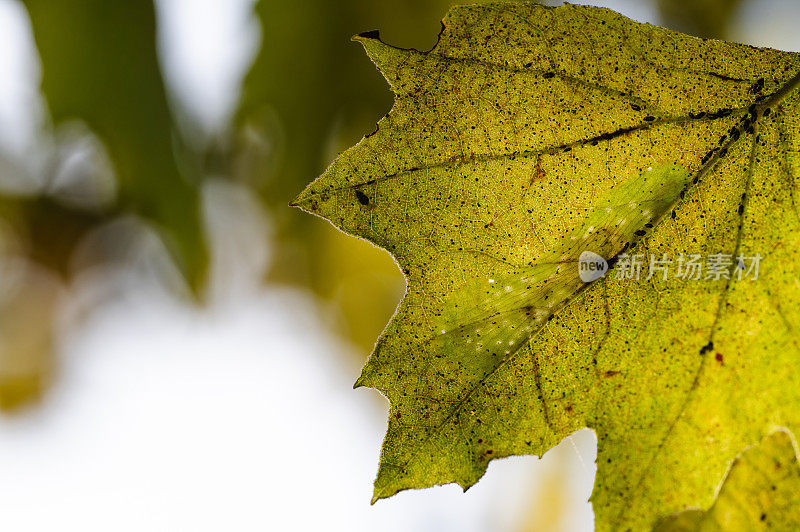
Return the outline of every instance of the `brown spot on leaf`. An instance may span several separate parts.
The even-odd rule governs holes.
[[[530,182],[532,184],[542,180],[546,177],[546,173],[542,167],[541,161],[541,157],[537,158],[537,162],[535,170]]]

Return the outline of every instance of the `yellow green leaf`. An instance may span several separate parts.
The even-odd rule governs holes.
[[[800,366],[795,329],[800,323],[800,225],[795,198],[800,167],[800,54],[695,38],[630,20],[607,9],[569,5],[553,9],[528,3],[453,8],[444,20],[438,44],[428,52],[391,47],[373,31],[357,37],[396,93],[395,106],[372,133],[339,157],[293,203],[392,252],[408,280],[407,293],[355,384],[379,389],[392,404],[375,487],[374,501],[402,490],[455,482],[467,489],[481,478],[491,460],[510,455],[543,453],[580,427],[594,428],[598,438],[598,473],[592,498],[598,530],[650,529],[658,519],[689,507],[708,507],[731,460],[778,425],[796,432],[800,421]],[[583,285],[576,281],[583,251],[594,252],[613,268]],[[637,256],[673,262],[667,275],[627,275]],[[703,258],[703,276],[677,275],[696,256]],[[585,234],[592,249],[570,241]]]

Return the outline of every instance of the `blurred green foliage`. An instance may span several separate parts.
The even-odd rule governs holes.
[[[197,185],[179,172],[173,149],[173,124],[159,67],[156,49],[155,14],[152,0],[127,0],[123,2],[109,2],[105,0],[25,0],[43,67],[42,90],[46,98],[53,121],[57,124],[75,118],[83,120],[104,143],[113,161],[119,185],[119,208],[142,216],[156,224],[181,271],[195,291],[202,287],[207,266],[207,253],[201,230]]]
[[[658,0],[659,13],[662,19],[662,24],[666,27],[692,35],[705,38],[726,39],[731,20],[742,0]]]

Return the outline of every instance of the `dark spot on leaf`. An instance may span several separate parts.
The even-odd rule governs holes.
[[[700,349],[700,354],[703,355],[713,349],[713,343],[714,342],[710,341]]]
[[[546,176],[546,173],[541,164],[541,158],[538,158],[536,168],[533,176],[531,180],[531,184],[537,181],[543,180]]]
[[[356,190],[355,193],[358,200],[360,204],[365,206],[369,205],[370,202],[369,197],[360,190]]]

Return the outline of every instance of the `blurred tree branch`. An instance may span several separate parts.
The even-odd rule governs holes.
[[[76,118],[84,121],[105,144],[112,159],[120,187],[119,207],[124,211],[139,214],[156,225],[191,287],[199,291],[205,279],[208,259],[200,218],[197,185],[180,174],[173,150],[174,125],[169,111],[156,51],[155,14],[152,0],[128,0],[124,2],[110,2],[103,0],[23,0],[29,13],[43,68],[42,88],[55,124]]]

